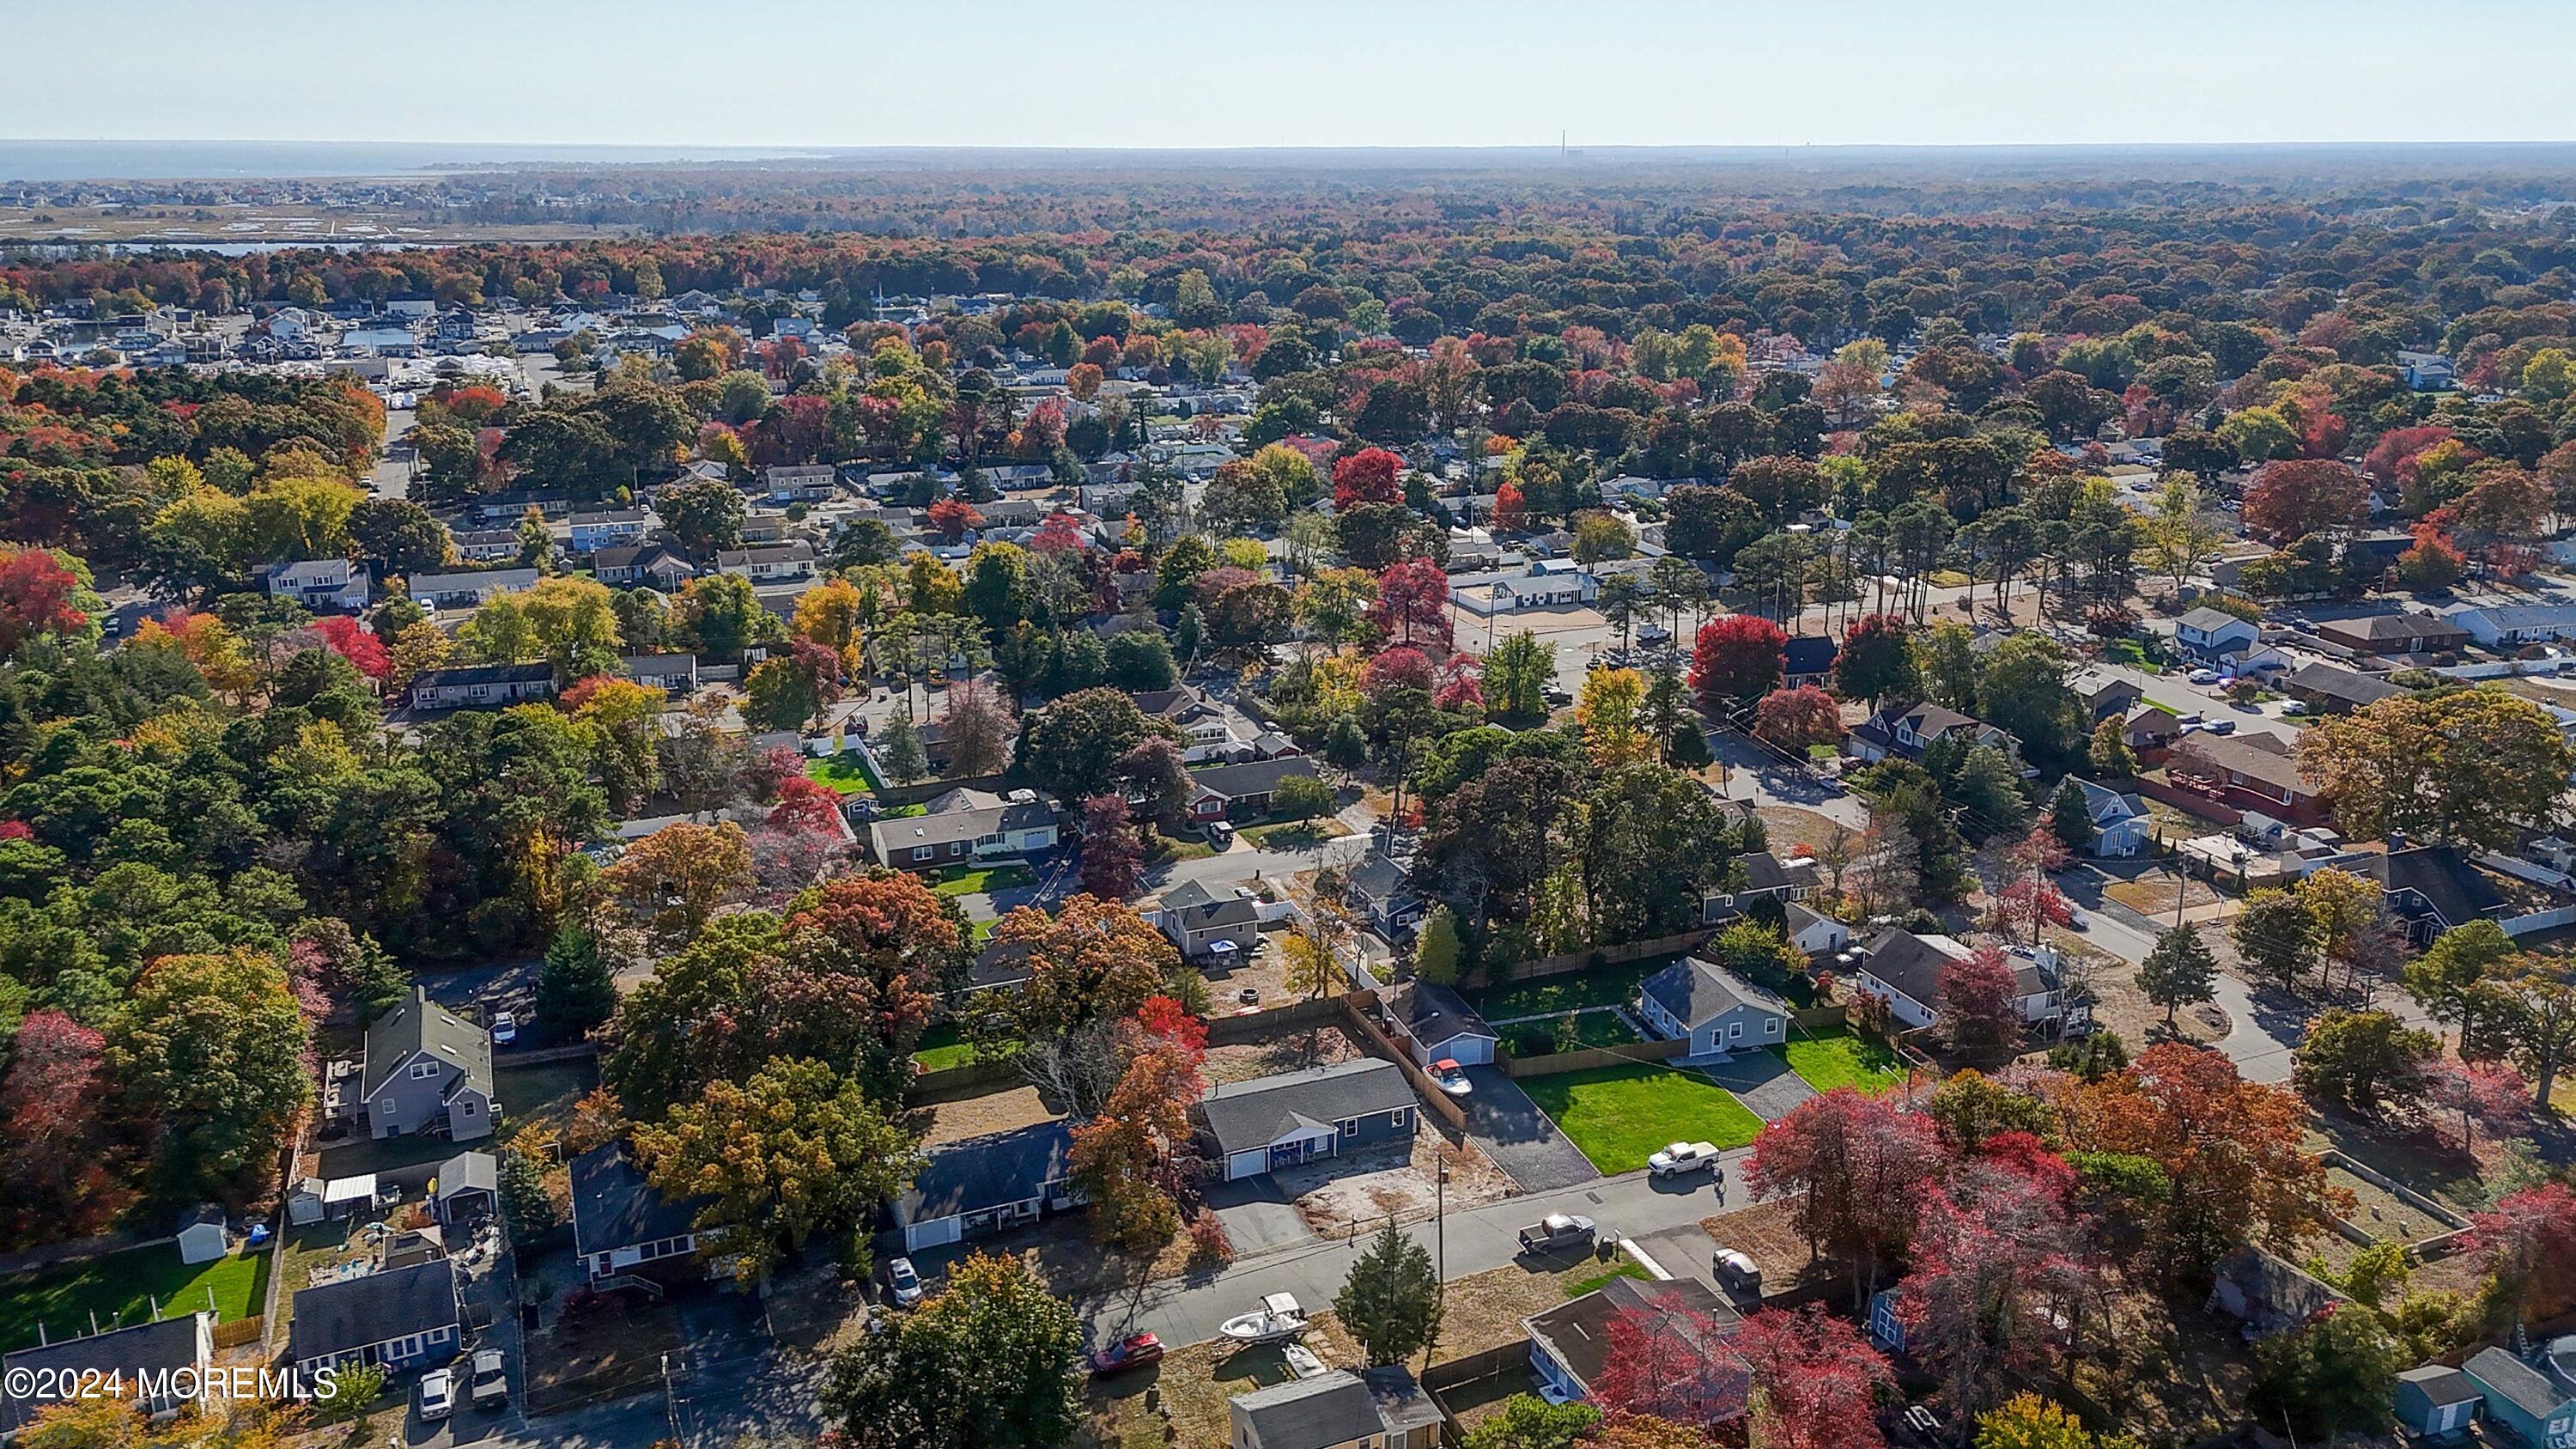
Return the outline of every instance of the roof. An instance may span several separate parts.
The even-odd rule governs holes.
[[[417,1055],[424,1054],[461,1069],[467,1083],[490,1096],[493,1085],[491,1040],[485,1028],[467,1022],[430,999],[425,987],[415,985],[411,998],[375,1020],[367,1029],[363,1098],[373,1099],[399,1069]]]
[[[1252,896],[1232,890],[1220,893],[1197,879],[1170,888],[1160,896],[1159,906],[1169,916],[1181,916],[1184,927],[1193,929],[1258,923],[1258,905]]]
[[[611,1142],[573,1159],[569,1166],[571,1204],[577,1252],[582,1256],[654,1242],[694,1232],[694,1220],[705,1199],[674,1202],[649,1186],[624,1142]]]
[[[720,550],[717,555],[719,566],[731,566],[783,562],[812,561],[816,556],[810,544],[802,540],[736,550]]]
[[[2315,627],[2318,633],[2359,639],[2371,644],[2410,644],[2423,638],[2458,638],[2466,632],[2452,620],[2410,611],[2388,613],[2321,622]]]
[[[2465,1372],[2496,1394],[2537,1419],[2549,1419],[2576,1395],[2570,1395],[2545,1375],[2502,1348],[2490,1346],[2469,1358],[2463,1366]]]
[[[1951,963],[1967,959],[1971,953],[1965,945],[1946,935],[1921,935],[1901,930],[1890,930],[1869,943],[1862,970],[1921,1005],[1930,1006],[1938,1001],[1943,973]]]
[[[2317,793],[2301,774],[2285,743],[2267,732],[2220,736],[2201,731],[2183,737],[2175,748],[2177,754],[2196,757],[2206,763],[2275,788],[2289,790],[2306,796]]]
[[[2430,1364],[2398,1373],[2399,1384],[2412,1386],[2434,1405],[2447,1405],[2465,1402],[2482,1397],[2478,1387],[2463,1370],[2438,1364]]]
[[[2118,820],[2145,816],[2149,813],[2143,798],[2136,793],[2115,791],[2094,781],[2069,776],[2067,780],[2076,785],[2085,798],[2090,817],[2098,825],[2107,819]]]
[[[2322,662],[2312,662],[2303,665],[2287,677],[2285,684],[2291,690],[2305,690],[2362,706],[2403,695],[2406,691],[2377,678]]]
[[[1318,773],[1312,761],[1304,756],[1290,756],[1275,759],[1220,766],[1190,772],[1189,779],[1198,792],[1233,799],[1271,793],[1287,778],[1298,776],[1316,778]]]
[[[290,1331],[290,1360],[298,1362],[351,1351],[458,1323],[459,1311],[453,1263],[441,1257],[424,1263],[306,1288],[293,1294],[293,1316]]]
[[[408,592],[414,598],[451,593],[524,590],[533,586],[541,576],[540,570],[531,567],[414,574],[407,581]]]
[[[2195,608],[2182,615],[2177,622],[2206,634],[2216,634],[2233,628],[2256,629],[2252,623],[2224,611],[2204,606]]]
[[[1777,996],[1714,963],[1693,956],[1668,966],[1642,981],[1640,989],[1688,1027],[1695,1028],[1741,1007],[1788,1016],[1790,1007]]]
[[[2068,681],[2069,688],[2081,699],[2089,704],[2100,696],[2115,691],[2124,690],[2133,695],[2140,694],[2140,688],[2135,682],[2101,667],[2093,666],[2079,670]]]
[[[1348,886],[1368,900],[1393,903],[1414,897],[1408,868],[1381,851],[1373,851],[1349,871]]]
[[[476,1151],[460,1153],[440,1164],[436,1174],[437,1196],[444,1199],[466,1191],[497,1192],[497,1160],[492,1154]]]
[[[478,665],[424,671],[413,680],[412,689],[452,687],[478,684],[531,682],[554,677],[552,665],[544,663],[519,663]]]
[[[1611,1321],[1627,1309],[1680,1310],[1709,1315],[1720,1323],[1722,1332],[1730,1332],[1741,1322],[1739,1313],[1709,1285],[1694,1277],[1653,1283],[1619,1276],[1604,1287],[1523,1321],[1534,1343],[1544,1346],[1551,1357],[1588,1389],[1609,1360]]]
[[[2329,858],[2320,868],[2331,868],[2378,881],[2388,893],[2411,891],[2422,897],[2446,925],[2455,926],[2502,910],[2507,903],[2497,889],[2455,849],[2445,846],[2420,846],[2389,851],[2352,852]]]
[[[897,1200],[894,1210],[898,1223],[921,1223],[1019,1202],[1039,1196],[1046,1184],[1070,1177],[1072,1136],[1068,1123],[1055,1121],[966,1141],[929,1152],[911,1187]]]
[[[1442,1422],[1441,1410],[1408,1369],[1399,1364],[1363,1370],[1361,1375],[1375,1399],[1387,1433],[1394,1434]]]
[[[1452,988],[1418,980],[1397,984],[1389,999],[1390,1010],[1415,1040],[1426,1046],[1436,1045],[1466,1034],[1496,1040],[1494,1031]]]
[[[1838,644],[1829,636],[1794,636],[1788,639],[1784,647],[1784,672],[1788,677],[1827,673],[1832,668],[1838,655]]]
[[[1261,1449],[1324,1449],[1365,1440],[1388,1432],[1369,1384],[1358,1375],[1345,1370],[1336,1370],[1309,1378],[1296,1379],[1236,1396],[1230,1401],[1251,1424]]]
[[[1785,862],[1768,850],[1737,855],[1736,862],[1744,867],[1748,881],[1747,891],[1776,891],[1798,887],[1813,887],[1819,883],[1819,866],[1812,858],[1802,857]]]
[[[2340,1292],[2286,1260],[2252,1245],[2236,1248],[2213,1268],[2214,1276],[2236,1286],[2249,1304],[2281,1318],[2302,1321],[2343,1301]]]
[[[1414,1105],[1414,1094],[1397,1067],[1390,1061],[1363,1059],[1211,1087],[1201,1099],[1201,1112],[1221,1152],[1230,1154],[1266,1146],[1303,1128],[1311,1129]]]
[[[20,1372],[41,1376],[50,1370],[57,1378],[66,1373],[120,1374],[129,1385],[137,1374],[199,1365],[202,1335],[210,1333],[211,1323],[201,1326],[199,1318],[213,1318],[212,1310],[196,1311],[13,1352],[5,1356],[6,1380],[11,1386],[29,1382]],[[42,1405],[70,1397],[67,1393],[40,1399],[12,1388],[0,1400],[0,1432],[15,1432]]]

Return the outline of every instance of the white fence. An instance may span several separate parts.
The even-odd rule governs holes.
[[[2499,924],[2509,936],[2518,937],[2576,923],[2576,904],[2533,913],[2503,920]]]

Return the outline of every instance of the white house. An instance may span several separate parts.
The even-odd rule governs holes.
[[[281,564],[270,570],[265,581],[272,597],[291,599],[313,610],[353,613],[366,609],[370,596],[368,578],[364,570],[346,559],[318,559]]]
[[[1779,996],[1707,960],[1692,956],[1656,972],[1640,984],[1637,1008],[1646,1025],[1663,1039],[1688,1039],[1690,1058],[1711,1057],[1723,1060],[1733,1051],[1783,1045],[1791,1009]]]
[[[192,1264],[211,1262],[221,1258],[230,1251],[230,1238],[226,1216],[220,1204],[201,1204],[188,1212],[175,1236],[183,1263]]]
[[[2196,657],[2212,660],[2229,660],[2255,647],[2260,641],[2260,630],[2255,624],[2215,608],[2198,607],[2182,615],[2176,624],[2176,641],[2182,648]]]
[[[2576,638],[2576,601],[2544,604],[2487,607],[2459,604],[2445,610],[2445,616],[2478,643],[2489,648],[2513,648]]]
[[[570,520],[570,547],[575,554],[588,555],[608,547],[631,544],[641,541],[653,525],[654,515],[645,509],[624,509],[589,513],[575,513]]]
[[[1951,937],[1889,930],[1860,950],[1855,979],[1860,988],[1888,998],[1893,1017],[1911,1027],[1931,1026],[1938,1021],[1943,979],[1951,965],[1971,959],[1972,949]],[[2054,952],[2044,947],[2035,955],[2010,954],[2007,958],[2016,976],[2016,1004],[2025,1021],[2037,1022],[2063,1015]]]
[[[815,560],[814,550],[809,543],[799,540],[775,546],[719,551],[717,561],[719,573],[749,578],[756,583],[799,580],[812,576]]]
[[[1850,939],[1849,928],[1843,921],[1816,912],[1801,904],[1791,902],[1784,906],[1785,926],[1791,945],[1812,957],[1834,954],[1847,949]]]

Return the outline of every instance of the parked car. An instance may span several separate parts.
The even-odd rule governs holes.
[[[1569,707],[1574,702],[1571,693],[1551,683],[1543,688],[1542,694],[1545,702],[1552,707]]]
[[[1210,843],[1218,849],[1222,851],[1231,847],[1236,833],[1230,823],[1223,821],[1215,821],[1208,824],[1207,831]]]
[[[1595,1240],[1597,1229],[1593,1220],[1586,1216],[1550,1213],[1537,1223],[1519,1229],[1518,1239],[1522,1252],[1542,1253],[1571,1249],[1588,1249]]]
[[[486,1349],[473,1354],[471,1400],[477,1408],[495,1407],[507,1403],[508,1386],[502,1353],[496,1349]]]
[[[1445,1093],[1454,1096],[1469,1096],[1473,1090],[1472,1082],[1466,1076],[1460,1063],[1450,1058],[1443,1058],[1431,1064],[1429,1073]]]
[[[2293,717],[2302,716],[2308,713],[2309,706],[2304,701],[2293,699],[2284,703],[2280,710],[2280,714],[2286,717]]]
[[[2214,685],[2220,677],[2216,671],[2205,667],[2192,669],[2186,677],[2189,683],[2199,686]]]
[[[1641,644],[1651,645],[1663,643],[1671,638],[1670,630],[1659,624],[1647,623],[1638,629],[1636,636]]]
[[[491,1039],[495,1045],[507,1045],[514,1042],[518,1033],[518,1022],[514,1012],[503,1009],[494,1015],[491,1026]]]
[[[922,1281],[908,1257],[897,1257],[888,1262],[887,1279],[892,1298],[898,1306],[908,1307],[920,1302],[925,1293]]]
[[[1713,1168],[1718,1164],[1718,1150],[1712,1143],[1704,1142],[1675,1142],[1650,1156],[1647,1167],[1653,1177],[1673,1176]]]
[[[1089,1370],[1096,1376],[1108,1377],[1158,1362],[1164,1357],[1165,1349],[1155,1333],[1141,1332],[1127,1337],[1092,1353],[1089,1358]]]
[[[456,1407],[454,1371],[446,1368],[437,1368],[424,1375],[418,1385],[418,1414],[423,1421],[434,1421],[452,1416]]]
[[[2222,718],[2208,722],[2204,727],[2207,732],[2218,735],[2232,734],[2237,729],[2237,721],[2231,718]]]

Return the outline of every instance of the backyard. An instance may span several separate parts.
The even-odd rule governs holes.
[[[1637,1032],[1617,1010],[1595,1009],[1524,1021],[1498,1029],[1508,1049],[1514,1056],[1530,1056],[1581,1048],[1595,1048],[1622,1045],[1641,1040]]]
[[[1604,1175],[1615,1175],[1642,1168],[1652,1153],[1675,1141],[1708,1141],[1726,1149],[1750,1144],[1763,1128],[1761,1119],[1731,1094],[1698,1072],[1643,1063],[1520,1079],[1521,1087]]]
[[[927,1028],[916,1047],[912,1057],[922,1071],[938,1071],[1016,1054],[1016,1042],[996,1048],[979,1046],[965,1039],[953,1022],[942,1022]]]
[[[805,770],[806,775],[844,795],[875,792],[884,788],[866,765],[864,756],[854,751],[840,756],[809,760]]]
[[[52,1340],[89,1332],[94,1317],[98,1328],[147,1321],[157,1306],[164,1314],[207,1307],[210,1293],[221,1322],[230,1322],[257,1315],[264,1301],[269,1258],[265,1250],[248,1254],[236,1252],[204,1264],[184,1264],[175,1243],[164,1243],[65,1264],[0,1281],[0,1349],[11,1351],[37,1344],[41,1337]]]
[[[1469,994],[1469,1001],[1489,1023],[1525,1017],[1557,1014],[1581,1008],[1622,1005],[1634,997],[1640,982],[1680,957],[1658,956],[1623,965],[1615,965],[1492,986]]]
[[[1782,1050],[1793,1072],[1820,1092],[1851,1086],[1873,1096],[1902,1086],[1908,1077],[1902,1059],[1887,1044],[1859,1037],[1844,1027],[1826,1033],[1793,1038]]]

